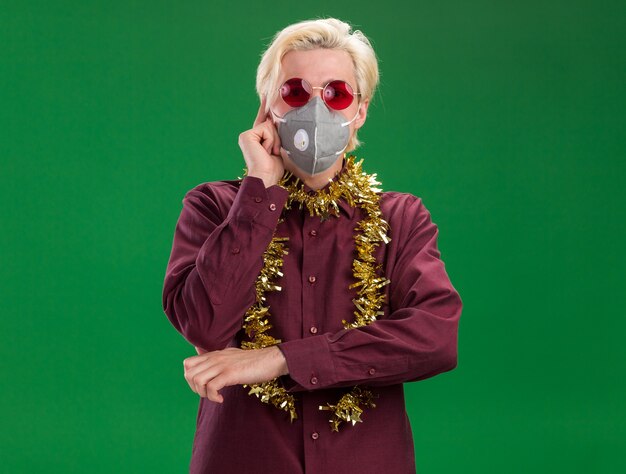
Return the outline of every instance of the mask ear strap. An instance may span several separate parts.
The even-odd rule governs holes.
[[[274,113],[273,110],[270,109],[270,111],[277,121],[282,122],[286,122],[286,119],[283,118]]]
[[[357,109],[357,111],[354,117],[350,120],[341,124],[342,128],[343,127],[350,124],[351,123],[356,119],[359,113],[359,109]]]
[[[339,155],[343,153],[346,149],[347,148],[347,144],[346,145],[343,149],[335,153],[335,155]]]

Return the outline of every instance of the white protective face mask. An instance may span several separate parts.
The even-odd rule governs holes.
[[[278,133],[281,141],[281,145],[295,164],[302,170],[311,175],[317,174],[331,167],[346,148],[350,137],[350,129],[348,125],[356,119],[358,113],[350,120],[346,122],[344,117],[338,112],[330,110],[320,97],[315,97],[305,105],[291,110],[281,118],[271,111],[278,123]]]

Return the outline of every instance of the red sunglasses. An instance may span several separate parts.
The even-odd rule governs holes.
[[[301,78],[293,78],[284,82],[279,91],[284,102],[291,107],[300,107],[306,104],[310,100],[313,89],[322,89],[322,98],[329,108],[336,110],[342,110],[348,107],[352,104],[355,95],[360,95],[360,93],[355,93],[350,85],[346,82],[342,80],[334,80],[329,82],[323,87],[313,87],[305,80]]]

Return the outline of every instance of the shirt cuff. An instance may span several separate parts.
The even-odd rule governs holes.
[[[276,184],[266,188],[262,178],[250,176],[245,176],[242,180],[230,211],[231,216],[239,219],[250,220],[257,224],[272,230],[276,227],[278,220],[287,200],[289,194],[288,190]]]
[[[277,345],[285,357],[289,371],[288,377],[284,379],[284,385],[287,391],[308,390],[320,389],[335,383],[335,371],[328,341],[324,334],[310,337],[283,342]]]

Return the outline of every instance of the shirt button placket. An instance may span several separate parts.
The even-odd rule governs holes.
[[[316,302],[318,287],[322,282],[324,267],[324,257],[319,229],[320,219],[317,215],[312,216],[305,208],[303,217],[302,240],[302,327],[302,337],[316,337],[321,328],[322,320],[316,320]],[[322,401],[319,397],[323,391],[317,390],[301,392],[302,402],[302,423],[306,472],[320,472],[320,450],[324,448],[319,438],[321,429],[319,423],[320,415],[319,406]],[[310,373],[308,380],[311,388],[316,388],[321,383],[319,373]]]

